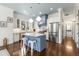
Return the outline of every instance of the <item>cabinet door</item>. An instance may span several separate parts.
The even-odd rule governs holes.
[[[40,39],[38,36],[37,38],[35,38],[36,43],[34,43],[34,50],[40,51],[41,46]]]
[[[44,36],[41,36],[40,41],[40,51],[41,51],[46,48],[46,35],[42,35]]]
[[[40,36],[36,38],[36,42],[35,49],[36,50],[39,52],[41,52],[44,48],[45,50],[46,45],[45,47],[46,43],[45,45],[46,39],[46,35],[44,36]]]

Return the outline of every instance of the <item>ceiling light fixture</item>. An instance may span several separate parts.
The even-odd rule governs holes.
[[[35,17],[35,14],[32,16]]]
[[[25,13],[26,13],[25,9],[24,12]]]
[[[36,21],[39,21],[37,22],[41,21],[41,17],[39,15],[36,19]]]
[[[52,9],[54,8],[50,8],[50,11],[54,10]]]
[[[42,12],[39,12],[39,14],[42,14]]]
[[[33,23],[33,19],[32,18],[28,20],[30,21],[28,22]]]

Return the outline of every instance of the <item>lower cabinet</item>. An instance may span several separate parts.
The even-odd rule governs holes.
[[[38,37],[30,36],[25,36],[25,41],[26,41],[25,45],[30,47],[30,45],[28,45],[28,43],[31,39],[32,42],[33,40],[36,41],[33,45],[33,49],[39,52],[40,52],[46,48],[46,35],[41,35],[43,36],[36,36]]]

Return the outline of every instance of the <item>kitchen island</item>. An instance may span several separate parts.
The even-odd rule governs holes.
[[[34,43],[33,49],[39,52],[43,51],[46,47],[46,35],[45,34],[35,33],[26,33],[24,34],[25,38],[24,36],[25,40],[25,45],[30,47],[28,44],[29,40],[34,41],[36,41],[35,45]]]

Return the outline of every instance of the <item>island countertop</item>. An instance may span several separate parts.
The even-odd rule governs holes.
[[[23,35],[27,36],[25,35],[30,36],[36,37],[41,36],[46,34],[35,33],[33,32],[34,33],[30,32],[32,33],[28,32],[30,33],[26,33]]]

